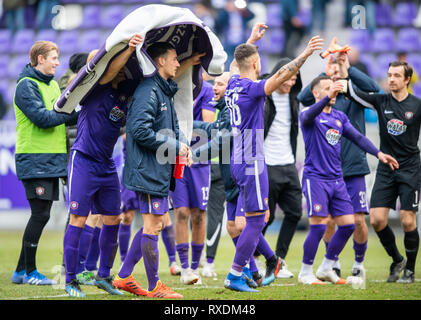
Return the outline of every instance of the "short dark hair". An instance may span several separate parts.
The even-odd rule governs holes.
[[[389,63],[389,68],[391,67],[395,67],[402,66],[404,70],[404,77],[405,79],[409,78],[411,80],[413,73],[413,69],[407,62],[403,61],[394,61]]]
[[[240,69],[242,69],[246,67],[245,62],[246,59],[253,55],[258,53],[258,51],[257,46],[250,44],[245,43],[237,46],[234,53],[234,58],[236,61]]]
[[[175,48],[171,43],[167,42],[156,42],[152,44],[146,49],[147,54],[151,57],[151,59],[155,61],[158,58],[163,56],[167,54],[167,52],[171,50],[175,50]]]
[[[310,83],[310,87],[311,93],[315,87],[323,80],[330,80],[332,79],[328,76],[326,75],[323,75],[319,76],[312,80],[312,82]]]

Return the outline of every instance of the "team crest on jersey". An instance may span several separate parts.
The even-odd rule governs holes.
[[[160,206],[160,203],[158,202],[153,202],[153,204],[152,205],[154,210],[159,210]]]
[[[77,203],[79,202],[73,201],[70,203],[70,208],[74,210],[76,210],[77,209],[79,204]]]
[[[314,211],[316,212],[320,212],[322,208],[322,205],[320,204],[315,204],[314,207]]]
[[[124,111],[123,111],[117,106],[115,106],[111,111],[109,116],[110,120],[114,121],[115,122],[122,120],[125,116]]]
[[[326,133],[326,138],[329,144],[333,145],[333,146],[337,144],[341,136],[341,135],[338,130],[334,129],[329,129]]]
[[[36,194],[39,196],[43,195],[45,192],[45,188],[40,186],[38,187],[36,187],[35,192],[36,190]]]
[[[413,118],[413,112],[405,112],[405,118],[409,120]]]
[[[340,120],[336,120],[336,124],[338,127],[342,127],[342,122]]]
[[[392,119],[388,121],[387,125],[387,129],[389,134],[397,136],[400,135],[405,132],[407,127],[404,123],[403,121],[396,119]]]

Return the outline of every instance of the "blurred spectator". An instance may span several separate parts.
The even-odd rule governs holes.
[[[0,94],[0,120],[5,116],[8,111],[9,108],[6,102],[3,97],[3,93],[1,91]]]
[[[38,0],[37,3],[36,17],[35,24],[37,30],[44,29],[48,29],[52,28],[52,26],[53,10],[54,6],[58,5],[61,3],[57,0]]]
[[[14,34],[18,31],[26,27],[25,20],[25,6],[28,2],[25,0],[3,0],[3,8],[5,19],[5,23],[11,34]]]
[[[350,65],[354,67],[368,75],[368,69],[366,65],[362,62],[359,59],[359,52],[357,48],[353,47],[349,53],[349,59]]]
[[[299,0],[281,0],[282,10],[282,17],[285,34],[285,45],[284,50],[282,54],[283,57],[295,58],[296,54],[296,50],[301,41],[305,31],[305,27],[302,22],[299,18]]]
[[[234,52],[237,45],[244,43],[247,39],[247,23],[254,18],[254,15],[247,7],[239,8],[235,5],[233,0],[227,0],[224,8],[218,10],[215,22],[215,32],[221,40],[228,55],[227,61],[229,62],[234,60]]]
[[[197,3],[194,6],[194,12],[197,16],[200,19],[212,30],[214,30],[215,22],[215,20],[213,16],[210,8],[204,1]]]
[[[331,0],[312,0],[312,15],[311,20],[310,31],[309,29],[310,34],[321,34],[317,32],[319,31],[322,33],[325,31],[326,23],[326,9],[327,3]]]
[[[408,87],[408,91],[410,94],[414,94],[413,87],[414,86],[419,82],[419,79],[415,69],[413,67],[413,72],[410,83]],[[407,59],[407,55],[406,52],[400,52],[397,54],[397,58],[399,61],[403,61],[409,63]]]

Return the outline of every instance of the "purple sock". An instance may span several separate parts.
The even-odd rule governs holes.
[[[320,241],[321,240],[326,229],[326,225],[322,224],[318,224],[314,225],[310,225],[310,230],[307,236],[303,246],[303,263],[305,264],[312,265],[317,252]]]
[[[86,258],[92,241],[94,228],[91,227],[87,225],[85,225],[82,232],[80,237],[79,250],[79,256],[77,273],[82,273],[85,269]]]
[[[120,223],[119,228],[118,239],[120,255],[120,259],[123,263],[124,262],[129,246],[131,234],[131,224],[128,225]]]
[[[158,240],[158,236],[154,235],[144,234],[143,232],[141,239],[141,249],[143,254],[145,270],[147,275],[149,287],[148,291],[152,291],[155,287],[159,279],[158,274],[159,261]]]
[[[99,277],[104,278],[109,277],[111,268],[112,268],[117,251],[118,247],[118,234],[119,224],[113,225],[107,225],[103,224],[99,239],[100,253],[100,260],[98,272]]]
[[[183,269],[187,269],[189,267],[189,263],[188,259],[189,255],[189,244],[187,243],[182,243],[180,244],[176,244],[176,250],[178,253],[181,265],[181,266]]]
[[[337,260],[340,253],[343,249],[350,236],[351,236],[355,229],[355,224],[351,224],[347,225],[339,226],[332,238],[329,244],[325,257],[330,260]]]
[[[251,273],[258,272],[258,269],[253,256],[253,254],[250,259],[249,266],[250,264],[250,271],[253,272]]]
[[[78,263],[78,255],[80,238],[83,230],[83,228],[73,226],[69,224],[66,230],[63,241],[63,252],[65,265],[66,277],[66,283],[68,283],[75,279],[76,279],[76,275]]]
[[[176,261],[175,237],[173,225],[169,225],[164,228],[161,233],[162,239],[164,243],[168,256],[169,260],[169,264]]]
[[[364,261],[365,253],[367,249],[367,241],[362,244],[358,243],[354,240],[354,244],[353,248],[355,253],[355,261],[359,263],[361,263]]]
[[[119,278],[126,278],[131,275],[135,266],[139,261],[142,257],[141,241],[143,232],[143,228],[141,228],[136,234],[133,239],[123,264],[118,274]]]
[[[204,247],[204,243],[202,244],[197,244],[193,242],[191,242],[192,254],[191,269],[194,270],[198,268],[202,252]]]
[[[86,270],[91,271],[97,270],[97,264],[100,250],[99,249],[99,237],[101,230],[101,228],[97,227],[95,227],[93,231],[93,236],[86,260],[85,267]]]
[[[256,250],[265,257],[266,261],[274,256],[274,252],[273,251],[270,247],[267,241],[262,233],[261,233],[259,237],[259,241],[257,244]]]
[[[239,273],[241,273],[244,267],[249,261],[256,248],[261,233],[265,225],[265,216],[263,213],[262,215],[252,216],[246,216],[246,225],[240,235],[236,246],[236,250],[234,258],[234,261],[232,265],[232,269]]]

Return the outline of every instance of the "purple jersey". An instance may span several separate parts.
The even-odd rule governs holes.
[[[322,112],[323,108],[327,105],[330,99],[326,97],[315,104],[302,110],[300,114],[300,121],[305,147],[305,163],[303,175],[307,177],[313,177],[321,179],[332,180],[342,178],[341,159],[340,155],[342,135],[354,142],[362,149],[376,156],[378,151],[370,141],[356,130],[351,124],[347,116],[341,111],[332,108],[330,113]]]
[[[98,161],[108,161],[112,158],[113,150],[120,133],[120,128],[124,126],[126,121],[126,115],[127,103],[129,95],[129,86],[121,85],[119,87],[128,89],[115,90],[110,83],[103,85],[97,85],[82,105],[77,124],[77,135],[72,150],[77,150],[93,158]]]
[[[231,163],[237,164],[246,163],[251,163],[256,160],[265,160],[263,147],[264,135],[264,113],[265,93],[264,88],[266,80],[257,81],[253,81],[247,78],[242,78],[238,75],[234,75],[229,81],[225,93],[225,99],[230,111],[230,115],[233,137],[233,152],[231,158]]]

